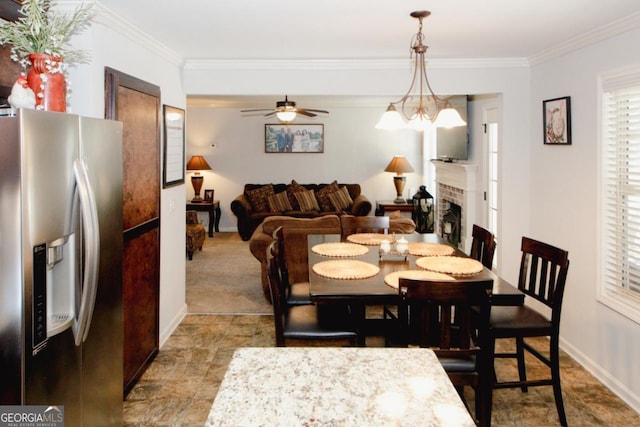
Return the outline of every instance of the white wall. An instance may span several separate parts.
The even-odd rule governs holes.
[[[181,77],[181,63],[179,58],[137,31],[127,23],[103,8],[99,8],[95,25],[75,41],[76,45],[91,52],[91,63],[72,70],[70,74],[72,89],[70,100],[70,112],[87,116],[103,118],[105,102],[104,97],[104,67],[110,67],[161,87],[161,103],[181,108],[186,108],[186,96],[182,90]],[[161,228],[160,313],[160,340],[161,346],[186,314],[185,293],[185,207],[184,200],[185,186],[181,185],[161,191]]]
[[[236,109],[218,109],[188,108],[188,155],[203,154],[214,170],[204,173],[203,189],[214,188],[215,198],[220,200],[222,215],[220,225],[223,232],[236,230],[236,217],[230,210],[230,202],[244,191],[244,183],[290,183],[293,178],[300,183],[327,183],[336,180],[340,183],[360,183],[363,192],[374,204],[376,199],[392,200],[396,194],[391,173],[383,171],[395,154],[404,155],[416,169],[415,173],[406,174],[407,180],[405,195],[409,195],[409,189],[418,187],[421,182],[421,146],[418,133],[411,132],[392,133],[376,130],[374,126],[382,112],[374,108],[327,108],[331,111],[329,115],[311,120],[302,118],[298,123],[322,123],[324,128],[324,153],[309,154],[305,153],[265,153],[264,144],[265,123],[277,123],[261,116],[248,117]],[[193,197],[193,187],[187,185],[187,198]],[[326,106],[313,104],[314,109]]]
[[[531,150],[531,176],[529,184],[531,213],[531,235],[569,250],[571,263],[565,295],[561,329],[563,348],[636,409],[640,412],[640,365],[637,357],[640,352],[640,326],[596,301],[596,290],[599,285],[597,266],[600,261],[599,256],[597,219],[600,208],[597,203],[599,184],[597,174],[598,148],[598,131],[597,78],[599,73],[638,63],[640,56],[636,47],[640,38],[638,29],[536,66],[532,67],[531,102],[531,128],[529,135]],[[571,146],[544,146],[542,142],[542,100],[571,95],[571,111],[573,142]]]

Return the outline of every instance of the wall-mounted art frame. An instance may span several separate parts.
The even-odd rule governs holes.
[[[291,124],[287,125],[281,124],[265,124],[265,153],[324,153],[324,124]]]
[[[204,192],[204,201],[207,202],[213,202],[214,198],[214,189],[205,189]]]
[[[571,119],[570,96],[556,98],[543,101],[543,118],[544,144],[553,145],[571,145]]]
[[[166,188],[185,183],[185,110],[163,104],[164,147],[163,178],[163,188]]]

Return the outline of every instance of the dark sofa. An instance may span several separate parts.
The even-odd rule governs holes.
[[[231,203],[231,210],[237,216],[238,231],[241,237],[245,241],[249,240],[256,228],[262,223],[265,218],[272,216],[285,216],[299,218],[313,218],[328,215],[337,215],[348,214],[358,216],[367,216],[372,208],[372,204],[361,192],[360,184],[340,184],[335,181],[329,184],[299,184],[294,180],[289,184],[246,184],[243,193],[235,198]],[[303,210],[298,202],[295,193],[302,191],[313,190],[318,205],[318,209]],[[343,186],[349,194],[350,205],[344,205],[339,211],[331,202],[329,194],[335,195]],[[277,194],[286,194],[290,209],[280,210],[282,206],[274,208],[273,203],[267,203],[268,199]]]

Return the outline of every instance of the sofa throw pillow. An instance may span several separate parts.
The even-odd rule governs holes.
[[[255,212],[265,212],[269,210],[268,202],[268,198],[274,194],[273,184],[268,184],[256,189],[247,191],[246,195],[249,201]]]
[[[277,193],[269,197],[267,201],[271,212],[278,213],[292,210],[292,207],[287,196],[286,190],[282,192]]]
[[[332,205],[327,195],[334,193],[340,189],[336,180],[335,179],[332,183],[325,186],[319,189],[316,193],[316,198],[318,202],[320,209],[325,212],[330,212],[334,210]]]
[[[298,191],[294,194],[298,202],[301,211],[319,211],[320,209],[316,198],[313,190]]]
[[[344,186],[337,191],[328,195],[328,198],[335,211],[349,211],[352,205],[353,205],[353,201],[346,187]]]
[[[294,180],[292,180],[290,185],[288,185],[286,190],[288,198],[293,210],[299,210],[299,205],[297,200],[294,194],[299,191],[307,191],[305,187],[301,185]]]

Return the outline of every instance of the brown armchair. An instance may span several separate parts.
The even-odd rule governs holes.
[[[197,249],[201,251],[206,235],[205,227],[199,221],[197,215],[197,211],[187,210],[186,213],[186,250],[189,260],[192,260],[194,251]]]

